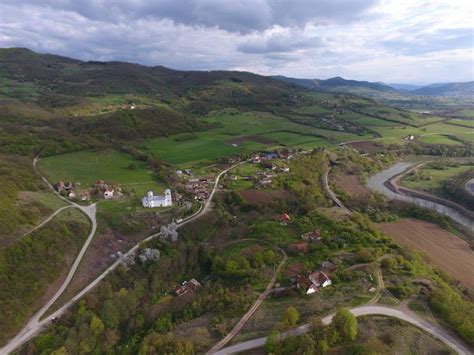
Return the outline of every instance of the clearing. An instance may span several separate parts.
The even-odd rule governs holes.
[[[449,137],[445,135],[439,134],[429,134],[431,135],[421,136],[418,140],[424,143],[431,144],[454,145],[462,145],[462,143]]]
[[[422,190],[430,192],[436,192],[437,189],[440,189],[443,182],[455,176],[463,173],[474,167],[474,165],[461,165],[453,167],[449,166],[443,169],[437,169],[426,165],[416,170],[416,173],[407,175],[400,181],[402,186],[412,189]]]
[[[108,150],[100,152],[89,151],[60,155],[39,160],[38,165],[40,169],[47,177],[50,182],[54,183],[60,180],[66,181],[70,181],[75,183],[80,182],[82,188],[90,186],[101,179],[108,183],[115,183],[120,184],[124,187],[134,187],[138,194],[147,189],[156,189],[159,185],[155,182],[153,172],[148,169],[145,162],[135,160],[130,155],[114,150]],[[129,168],[130,164],[133,164],[133,168]]]
[[[366,196],[371,193],[366,187],[361,184],[357,175],[349,175],[345,174],[343,175],[338,175],[336,181],[336,185],[341,188],[347,193],[352,196]]]
[[[247,203],[254,205],[265,205],[271,203],[275,199],[283,199],[289,195],[285,190],[266,190],[268,191],[260,190],[251,189],[247,190],[243,190],[239,191],[239,192],[243,197]]]
[[[214,127],[208,130],[191,133],[186,133],[148,140],[136,145],[141,151],[150,152],[171,164],[183,167],[190,167],[196,163],[207,164],[218,158],[231,155],[239,155],[260,150],[272,149],[283,146],[290,146],[307,149],[323,145],[357,139],[361,137],[354,134],[317,128],[293,122],[287,118],[264,112],[239,112],[235,110],[230,109],[217,112],[202,120]]]
[[[384,233],[389,235],[401,244],[415,249],[425,254],[430,262],[440,269],[446,272],[466,286],[474,290],[474,273],[465,271],[470,270],[474,270],[474,253],[470,248],[467,242],[453,234],[431,223],[414,219],[406,219],[394,222],[377,224]]]

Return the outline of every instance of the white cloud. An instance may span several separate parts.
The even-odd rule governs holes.
[[[376,81],[418,83],[473,80],[473,4],[469,1],[456,0],[420,1],[404,0],[358,1],[346,0],[299,0],[285,2],[281,0],[204,0],[114,1],[92,0],[79,1],[67,0],[4,0],[0,5],[0,47],[20,46],[43,52],[50,52],[82,59],[111,60],[123,60],[152,65],[163,65],[178,69],[225,69],[246,70],[264,74],[277,74],[313,78],[324,78],[335,76]]]

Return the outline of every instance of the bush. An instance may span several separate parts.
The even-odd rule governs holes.
[[[346,308],[340,308],[335,315],[332,321],[334,327],[338,332],[341,336],[343,340],[355,341],[357,334],[357,320],[355,316]]]

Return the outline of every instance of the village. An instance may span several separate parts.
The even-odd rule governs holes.
[[[200,204],[208,199],[215,182],[212,176],[197,176],[191,168],[175,170],[177,180],[173,187],[174,192],[169,188],[165,189],[162,195],[158,194],[151,190],[141,197],[134,194],[125,192],[119,184],[98,180],[89,187],[83,187],[80,182],[69,182],[59,181],[52,186],[61,195],[71,200],[76,200],[90,203],[94,201],[120,199],[126,197],[139,199],[143,208],[150,209],[168,207],[175,205],[191,208],[194,202]],[[253,189],[268,189],[280,174],[286,174],[290,172],[289,162],[298,154],[305,154],[309,152],[284,149],[279,151],[263,152],[253,154],[245,161],[248,168],[244,171],[231,171],[224,175],[224,181],[220,183],[219,188],[231,188],[231,184],[244,181],[251,184]],[[329,261],[324,261],[318,270],[305,274],[297,274],[288,279],[289,286],[282,286],[276,282],[271,292],[274,297],[288,296],[294,293],[310,295],[333,283],[328,274],[335,271],[336,265]],[[322,239],[320,231],[314,230],[301,235],[301,241],[289,244],[286,251],[292,255],[309,253],[311,244],[322,244]],[[173,288],[171,293],[177,297],[195,293],[202,286],[196,279],[192,278]],[[161,226],[162,240],[177,241],[176,225],[174,222],[168,226]],[[283,227],[292,223],[290,215],[284,212],[275,218]],[[230,158],[227,164],[236,164],[240,163],[240,158]],[[115,259],[123,254],[119,252],[112,255]],[[139,255],[141,260],[145,257]]]
[[[182,169],[176,170],[177,182],[173,189],[166,188],[163,195],[158,195],[152,190],[148,191],[144,196],[140,197],[142,206],[148,208],[168,207],[172,206],[174,201],[181,205],[190,207],[193,201],[203,202],[208,198],[214,182],[213,177],[207,176],[196,176],[192,168]],[[251,182],[253,188],[258,189],[269,187],[277,176],[282,173],[288,173],[290,169],[287,163],[298,153],[294,150],[284,149],[283,150],[270,152],[262,152],[257,154],[253,154],[248,160],[255,168],[253,174],[240,175],[233,173],[226,174],[226,181],[230,182],[243,181]],[[107,182],[103,180],[98,180],[92,185],[87,187],[78,182],[66,182],[61,180],[53,185],[54,189],[61,195],[73,201],[82,201],[86,203],[92,203],[92,201],[101,200],[119,199],[125,196],[132,197],[136,197],[133,192],[125,192],[120,184]],[[240,161],[240,158],[231,158],[228,163],[234,164]],[[225,187],[221,183],[220,188]]]

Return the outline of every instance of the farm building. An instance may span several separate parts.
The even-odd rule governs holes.
[[[310,231],[312,232],[308,232],[301,235],[301,238],[306,241],[317,242],[321,240],[321,236],[319,231]]]
[[[287,213],[284,213],[279,216],[280,223],[283,225],[286,225],[291,222],[291,218],[290,217]]]
[[[114,189],[108,188],[103,192],[103,195],[105,199],[109,199],[113,198],[114,194]]]
[[[318,288],[321,287],[325,287],[331,285],[332,283],[331,279],[323,272],[321,271],[318,271],[311,273],[308,277],[312,284]]]
[[[186,294],[191,291],[194,292],[202,285],[195,279],[191,279],[190,281],[186,281],[182,283],[182,285],[174,289],[173,292],[176,296],[181,296]]]
[[[299,289],[302,287],[306,290],[306,294],[312,294],[316,292],[319,288],[328,286],[332,284],[331,280],[323,271],[317,271],[312,273],[307,277],[300,275],[295,277],[291,280],[294,286],[294,288]]]
[[[148,191],[146,197],[145,195],[142,199],[142,203],[143,207],[149,208],[162,207],[172,206],[172,200],[171,191],[170,189],[166,189],[164,195],[157,195],[155,196],[152,191]]]

